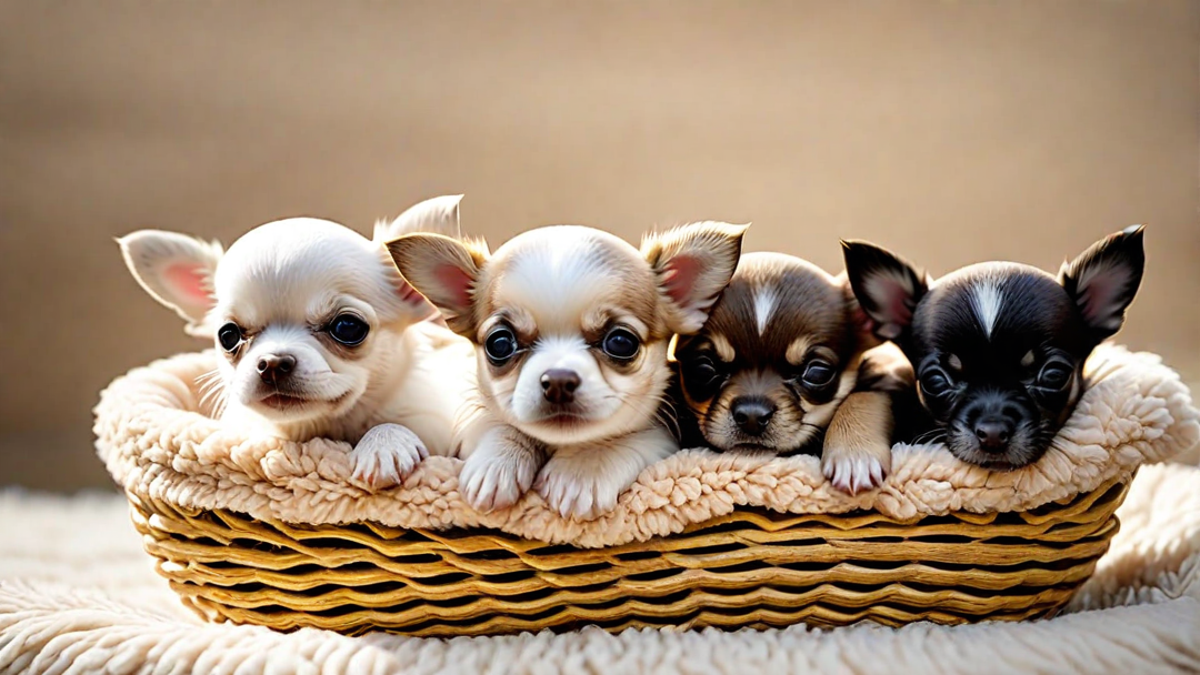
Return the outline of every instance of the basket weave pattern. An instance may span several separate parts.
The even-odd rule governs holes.
[[[613,631],[631,627],[774,627],[804,622],[816,626],[841,626],[868,619],[892,626],[926,620],[947,625],[989,619],[1017,620],[1053,615],[1091,573],[1119,526],[1115,514],[1129,483],[1114,480],[1089,493],[1027,512],[980,514],[960,512],[899,522],[874,512],[854,515],[790,515],[744,508],[676,535],[596,550],[541,543],[494,531],[399,529],[368,523],[348,526],[298,525],[259,520],[227,510],[190,510],[130,492],[134,521],[161,572],[189,606],[208,619],[258,624],[284,630],[313,626],[355,635],[375,628],[418,636],[482,635],[542,629],[569,630],[591,623]]]

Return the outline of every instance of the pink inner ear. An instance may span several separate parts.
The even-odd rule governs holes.
[[[898,280],[887,278],[877,280],[885,300],[881,307],[885,315],[891,319],[885,323],[895,323],[906,325],[910,323],[912,318],[912,311],[907,302],[909,295],[909,290],[906,284]]]
[[[164,280],[178,293],[198,305],[206,306],[212,303],[211,293],[204,283],[208,272],[203,265],[195,263],[177,263],[167,267],[163,274]]]
[[[694,257],[681,255],[671,260],[667,265],[663,275],[663,285],[669,298],[678,305],[683,306],[687,305],[701,272],[701,263]]]
[[[1106,320],[1111,312],[1111,306],[1119,289],[1117,281],[1111,277],[1098,275],[1090,279],[1080,295],[1080,308],[1085,319],[1090,323]]]
[[[433,270],[433,274],[438,283],[451,298],[456,307],[462,309],[468,308],[472,304],[471,291],[473,280],[467,273],[457,266],[446,264],[438,266]]]

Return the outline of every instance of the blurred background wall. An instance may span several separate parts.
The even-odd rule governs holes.
[[[230,241],[261,222],[302,213],[336,219],[360,231],[429,195],[464,192],[463,227],[496,243],[530,226],[569,222],[605,227],[633,240],[646,228],[702,219],[753,221],[748,250],[779,249],[837,269],[839,237],[867,237],[904,253],[936,274],[982,259],[1013,259],[1052,269],[1103,235],[1133,223],[1148,223],[1149,269],[1121,340],[1163,354],[1192,381],[1200,381],[1200,220],[1200,2],[1163,0],[824,2],[706,0],[646,1],[199,2],[0,0],[0,482],[64,490],[110,484],[91,448],[90,409],[104,383],[133,366],[198,345],[182,336],[179,320],[140,291],[122,264],[112,237],[151,225]]]

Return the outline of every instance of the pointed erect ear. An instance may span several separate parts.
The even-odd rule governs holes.
[[[204,324],[206,316],[215,303],[213,293],[213,275],[224,250],[218,242],[206,242],[190,236],[171,232],[151,230],[141,230],[117,239],[127,266],[142,288],[160,303],[170,308],[186,321],[185,332],[198,337],[211,337],[211,331]]]
[[[711,308],[729,282],[740,260],[742,240],[748,226],[713,222],[704,222],[679,227],[658,235],[649,235],[644,239],[641,250],[656,275],[660,294],[668,311],[668,326],[674,333],[687,335],[698,332],[706,321]]]
[[[440,310],[449,327],[456,332],[469,338],[475,339],[474,293],[480,273],[490,254],[484,241],[460,240],[437,234],[418,233],[406,235],[387,243],[387,248],[398,270],[407,282]]]
[[[1075,302],[1096,344],[1116,333],[1122,326],[1127,308],[1133,300],[1142,280],[1145,263],[1143,226],[1135,225],[1095,243],[1072,262],[1063,264],[1058,280]]]
[[[877,323],[867,315],[854,293],[847,275],[844,271],[835,277],[835,282],[842,287],[845,300],[846,313],[859,351],[864,351],[879,346],[883,342],[876,333]]]
[[[445,195],[425,200],[411,207],[391,222],[380,221],[375,224],[373,240],[380,243],[385,243],[406,234],[421,232],[434,233],[452,237],[460,237],[459,203],[464,195]]]
[[[847,280],[866,317],[872,322],[871,330],[882,340],[905,341],[909,335],[916,306],[929,288],[926,275],[907,262],[883,248],[861,241],[842,241]]]

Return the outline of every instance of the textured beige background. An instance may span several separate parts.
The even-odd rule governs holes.
[[[260,222],[301,213],[335,218],[365,232],[373,221],[434,193],[465,192],[464,226],[497,242],[529,226],[565,222],[599,225],[633,238],[645,227],[705,218],[755,222],[747,247],[784,250],[832,268],[838,264],[837,237],[867,237],[896,248],[938,273],[972,261],[1005,257],[1051,268],[1099,237],[1133,222],[1147,222],[1150,267],[1123,341],[1162,353],[1192,379],[1200,378],[1198,175],[1200,164],[1200,3],[1178,1],[1057,0],[1053,2],[763,2],[650,0],[643,2],[51,2],[0,0],[0,402],[0,482],[66,489],[107,483],[90,447],[90,407],[103,384],[128,368],[190,346],[174,316],[143,295],[124,269],[111,237],[152,225],[230,240]]]

